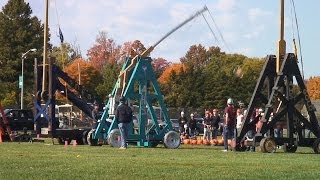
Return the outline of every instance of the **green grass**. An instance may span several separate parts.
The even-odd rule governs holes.
[[[222,147],[201,146],[183,145],[178,149],[166,149],[161,146],[154,148],[144,148],[131,146],[126,150],[121,150],[107,146],[98,147],[82,146],[79,145],[75,147],[71,146],[65,147],[61,145],[53,145],[48,142],[42,143],[0,143],[0,179],[219,179],[309,179],[319,179],[320,173],[320,154],[314,154],[311,148],[298,148],[297,152],[293,154],[283,153],[281,149],[272,154],[265,154],[258,152],[221,152]]]

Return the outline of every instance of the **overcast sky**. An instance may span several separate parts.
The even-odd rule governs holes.
[[[99,31],[106,31],[109,37],[115,40],[120,45],[127,41],[139,40],[147,47],[151,46],[165,34],[184,20],[206,5],[211,13],[226,42],[227,46],[222,42],[217,29],[214,25],[208,12],[203,13],[218,39],[217,41],[202,16],[196,18],[163,41],[151,54],[152,58],[162,57],[172,62],[178,62],[185,54],[192,44],[202,44],[207,48],[211,46],[218,46],[228,53],[240,53],[250,57],[264,57],[269,54],[276,54],[276,44],[279,38],[279,0],[161,0],[49,0],[49,25],[51,32],[53,45],[59,45],[59,39],[57,35],[59,23],[66,41],[79,44],[83,56],[86,57],[87,51],[92,46]],[[320,50],[320,46],[316,43],[320,42],[320,25],[317,20],[320,16],[320,1],[316,0],[300,1],[295,1],[300,31],[305,77],[320,76],[320,62],[317,54]],[[285,37],[287,44],[287,52],[292,52],[292,41],[293,35],[291,7],[290,0],[285,0],[285,18],[286,22]],[[42,20],[44,15],[44,0],[26,0],[30,5],[35,15]],[[0,0],[1,7],[6,4],[8,0]],[[294,32],[296,40],[298,34]]]

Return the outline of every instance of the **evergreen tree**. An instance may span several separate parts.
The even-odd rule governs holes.
[[[38,53],[29,53],[25,60],[24,87],[26,96],[30,100],[32,92],[32,82],[34,81],[32,77],[33,73],[33,59],[42,53],[41,49],[43,40],[43,26],[36,16],[31,17],[32,11],[28,3],[23,0],[9,0],[0,13],[0,64],[1,62],[0,71],[0,79],[1,87],[0,100],[5,102],[4,105],[9,106],[18,106],[19,102],[18,76],[21,75],[21,62],[22,54],[31,49],[36,48]]]
[[[109,62],[111,63],[107,63],[103,68],[102,75],[103,76],[102,80],[95,79],[95,82],[99,83],[96,87],[95,89],[99,97],[103,100],[107,100],[109,94],[111,94],[118,77],[120,70],[120,65],[115,62]],[[101,82],[103,83],[100,83]]]

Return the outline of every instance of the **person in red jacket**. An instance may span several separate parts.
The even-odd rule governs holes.
[[[230,97],[227,101],[227,105],[224,110],[225,117],[224,122],[223,134],[224,144],[224,152],[228,151],[228,138],[231,138],[233,141],[234,136],[234,132],[236,120],[236,114],[233,101]]]

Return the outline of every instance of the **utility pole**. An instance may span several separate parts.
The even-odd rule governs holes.
[[[43,53],[43,69],[42,90],[41,95],[43,100],[44,99],[47,88],[46,85],[46,80],[47,80],[46,76],[46,72],[47,56],[47,49],[48,33],[48,0],[45,0],[45,16],[44,21],[44,36]]]
[[[276,63],[276,71],[278,74],[279,70],[280,72],[281,62],[284,57],[286,53],[286,43],[284,39],[284,0],[280,0],[280,38],[278,42],[276,58],[277,58]]]

